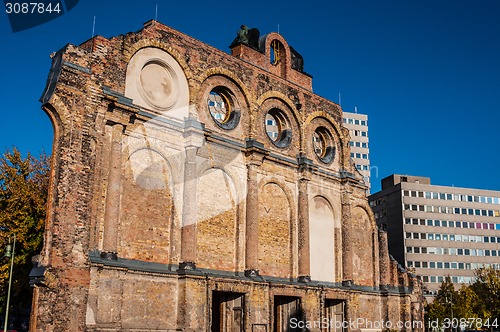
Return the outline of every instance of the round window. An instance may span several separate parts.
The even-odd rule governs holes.
[[[276,108],[272,108],[266,115],[265,120],[265,128],[267,135],[273,144],[281,148],[287,147],[290,144],[292,136],[292,132],[289,125],[289,122],[284,113],[280,110]]]
[[[325,163],[330,163],[334,160],[335,154],[335,146],[333,138],[330,132],[326,128],[322,127],[318,127],[315,131],[312,136],[312,143],[314,151],[319,160]]]
[[[209,92],[207,103],[209,111],[215,123],[224,129],[232,129],[236,127],[239,121],[240,115],[240,111],[236,109],[236,105],[235,100],[232,94],[226,89],[222,87],[216,87]]]

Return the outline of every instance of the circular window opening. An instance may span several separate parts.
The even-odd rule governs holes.
[[[290,144],[292,136],[292,132],[289,125],[289,121],[281,110],[274,108],[269,111],[266,115],[265,120],[265,127],[267,135],[273,143],[275,145],[281,148],[287,147]]]
[[[325,163],[330,163],[334,160],[335,154],[335,147],[333,137],[327,129],[323,127],[318,127],[315,131],[312,136],[312,142],[314,151],[319,160]]]
[[[216,124],[224,129],[232,129],[236,127],[239,121],[240,115],[240,111],[236,109],[235,105],[235,100],[232,94],[226,89],[222,87],[217,87],[212,89],[208,96],[207,103],[209,111],[212,117]]]

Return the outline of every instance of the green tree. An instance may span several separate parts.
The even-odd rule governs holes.
[[[470,286],[466,285],[462,285],[458,292],[456,303],[456,317],[464,318],[466,319],[473,318],[477,318],[478,316],[477,312],[478,310],[477,306],[480,301],[478,295],[474,292]]]
[[[0,259],[3,255],[12,233],[16,233],[16,242],[11,295],[11,309],[29,308],[31,301],[31,290],[29,286],[29,274],[32,266],[31,258],[40,252],[43,241],[43,230],[46,212],[46,207],[49,177],[49,159],[43,152],[38,159],[28,153],[24,158],[18,149],[12,148],[5,151],[0,157]],[[7,292],[10,264],[10,260],[5,258],[0,261],[0,306],[4,313]]]
[[[458,293],[455,289],[450,277],[451,276],[447,276],[441,284],[439,289],[433,302],[429,304],[426,308],[426,317],[427,326],[430,326],[430,322],[437,322],[437,326],[433,327],[441,327],[443,323],[450,323],[452,319],[457,317],[457,307]],[[446,330],[450,330],[449,328]]]
[[[475,273],[476,277],[476,281],[470,285],[471,290],[477,295],[476,311],[477,317],[481,318],[486,322],[488,318],[490,323],[496,322],[496,329],[500,324],[500,270],[497,270],[490,266],[477,269]]]
[[[426,317],[427,327],[432,322],[443,322],[446,318],[450,319],[455,317],[456,326],[462,324],[467,329],[482,329],[497,330],[500,326],[500,270],[497,270],[492,267],[483,267],[475,271],[476,278],[475,282],[470,285],[463,285],[458,292],[455,291],[452,283],[449,277],[442,283],[434,301],[426,307]],[[439,328],[442,323],[432,325],[432,327]]]

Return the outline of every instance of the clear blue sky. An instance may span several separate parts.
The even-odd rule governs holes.
[[[159,21],[226,52],[241,24],[258,28],[262,34],[278,30],[295,49],[303,55],[307,72],[313,75],[314,92],[337,103],[340,92],[343,110],[352,112],[357,105],[359,113],[369,114],[369,130],[372,166],[376,166],[379,172],[372,173],[373,190],[380,189],[380,179],[393,173],[429,176],[435,184],[500,190],[500,0],[397,0],[245,1],[152,1],[81,0],[78,5],[58,19],[25,31],[12,33],[5,12],[0,13],[1,59],[1,99],[2,129],[0,133],[0,150],[14,146],[36,154],[43,149],[50,153],[53,133],[49,119],[40,108],[39,98],[43,90],[50,66],[50,54],[68,43],[79,44],[91,37],[93,17],[96,17],[95,33],[107,37],[139,30],[144,22],[154,18],[157,3]]]

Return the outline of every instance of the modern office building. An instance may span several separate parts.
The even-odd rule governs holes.
[[[367,193],[370,191],[370,163],[368,129],[368,116],[364,114],[345,112],[343,112],[343,126],[349,130],[350,138],[350,147],[351,151],[350,155],[354,162],[357,170],[360,172],[363,177],[364,181],[368,188]]]
[[[370,196],[369,200],[379,226],[387,227],[390,254],[402,265],[415,270],[427,286],[429,295],[433,295],[446,275],[450,275],[456,285],[474,282],[474,270],[484,265],[491,265],[498,269],[500,264],[500,192],[496,191],[431,185],[429,177],[392,175],[382,180],[382,190]]]

